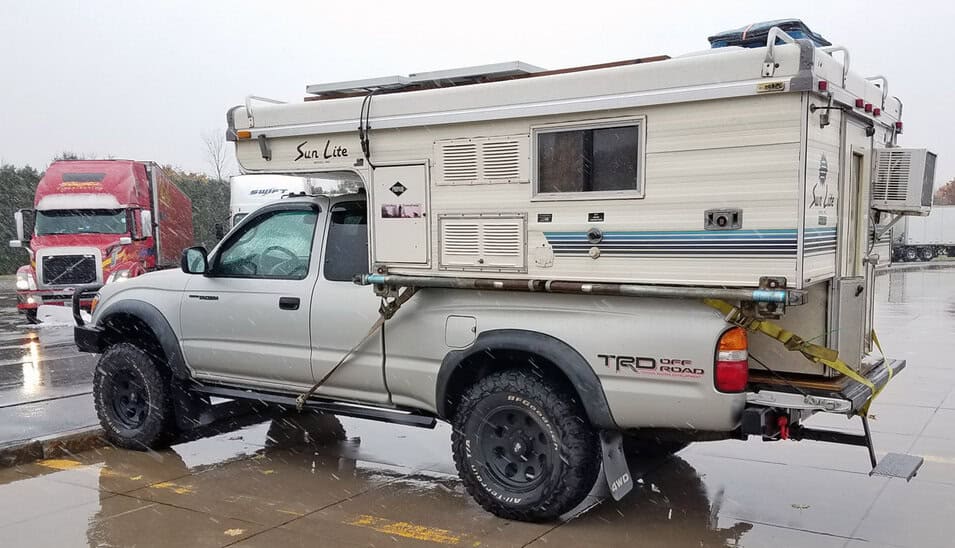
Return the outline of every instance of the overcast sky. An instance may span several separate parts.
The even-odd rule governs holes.
[[[851,49],[853,69],[865,75],[887,75],[890,93],[904,100],[904,146],[929,147],[940,155],[937,183],[955,177],[952,97],[955,84],[951,58],[955,2],[856,1],[820,2],[559,2],[482,1],[478,2],[347,1],[293,2],[277,1],[4,1],[0,18],[0,162],[44,168],[56,153],[67,150],[82,154],[153,160],[197,171],[211,172],[200,135],[224,127],[225,111],[251,94],[300,101],[306,84],[426,71],[520,59],[549,69],[662,54],[676,55],[708,47],[706,36],[755,21],[797,17],[828,39]]]

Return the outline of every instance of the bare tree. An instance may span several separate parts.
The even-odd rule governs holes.
[[[217,181],[223,180],[223,175],[227,167],[229,160],[228,150],[226,145],[225,132],[221,130],[212,130],[203,133],[202,138],[206,150],[207,160],[212,167]]]

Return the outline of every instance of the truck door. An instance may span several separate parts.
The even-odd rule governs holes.
[[[326,239],[320,275],[313,292],[311,313],[312,373],[316,381],[324,377],[368,332],[378,319],[380,301],[371,287],[354,285],[353,280],[355,274],[369,274],[368,227],[368,208],[365,200],[339,202],[331,206],[327,218]],[[387,403],[388,397],[384,377],[380,332],[348,357],[348,362],[342,367],[317,391],[317,395],[377,403]]]
[[[320,212],[313,203],[295,202],[260,210],[239,230],[231,234],[210,260],[209,270],[205,276],[191,276],[181,300],[181,340],[186,361],[201,377],[240,383],[247,379],[258,385],[271,385],[278,389],[301,389],[312,384],[309,318],[313,288],[318,277],[323,237],[324,204]]]
[[[835,289],[837,296],[832,302],[837,303],[836,341],[840,357],[849,365],[857,365],[870,346],[868,334],[871,330],[871,314],[873,299],[874,266],[866,260],[872,243],[869,239],[869,193],[872,138],[866,135],[866,127],[844,118],[844,136],[841,158],[842,162],[839,195],[838,253],[838,268],[839,274]]]

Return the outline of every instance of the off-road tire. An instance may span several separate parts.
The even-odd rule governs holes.
[[[577,506],[594,486],[600,468],[600,448],[597,434],[586,419],[585,411],[576,396],[556,383],[524,370],[509,370],[492,374],[478,381],[465,391],[453,419],[452,450],[456,468],[469,494],[486,510],[502,518],[524,521],[541,521],[553,519]],[[496,456],[488,456],[488,451],[516,449],[522,442],[528,452],[520,454],[525,471],[530,469],[529,462],[536,462],[540,471],[530,480],[531,472],[514,481],[528,481],[527,487],[511,488],[500,480],[499,462],[491,462]],[[488,431],[489,425],[501,415],[507,421],[511,412],[518,417],[516,423],[501,433]],[[524,437],[526,432],[532,438],[512,441]]]
[[[651,435],[625,434],[623,437],[623,442],[624,452],[627,456],[645,458],[656,458],[670,456],[686,448],[691,443],[688,441],[659,439],[655,438]]]
[[[101,357],[96,367],[93,382],[94,403],[100,423],[109,442],[124,448],[140,450],[163,447],[172,439],[175,432],[175,420],[168,375],[161,371],[154,359],[141,349],[130,343],[121,343],[110,347]],[[131,408],[122,404],[123,397],[136,403],[145,403],[144,410],[134,416],[124,415],[122,410]],[[134,398],[129,394],[142,394]]]

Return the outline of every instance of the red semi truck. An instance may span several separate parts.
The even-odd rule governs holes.
[[[38,185],[33,210],[20,210],[15,214],[17,239],[10,242],[10,247],[27,247],[31,262],[17,270],[18,310],[32,323],[37,321],[37,309],[42,304],[69,305],[75,286],[97,283],[108,283],[136,276],[152,270],[178,265],[182,250],[194,244],[191,200],[168,179],[162,169],[155,163],[126,160],[70,160],[51,163]]]

